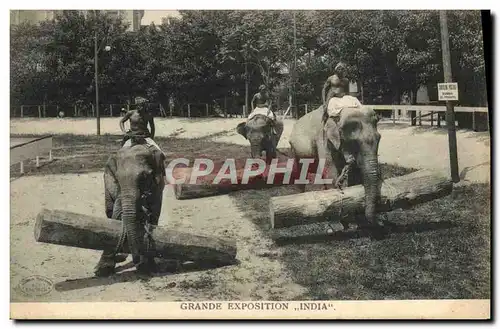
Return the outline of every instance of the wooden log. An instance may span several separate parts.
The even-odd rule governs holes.
[[[206,197],[225,194],[235,191],[269,188],[283,184],[284,178],[284,173],[277,172],[272,181],[268,184],[268,174],[270,166],[266,166],[264,173],[248,177],[248,183],[243,184],[243,177],[246,159],[236,159],[234,167],[236,171],[236,181],[232,181],[228,178],[224,178],[217,182],[215,180],[224,162],[214,163],[214,168],[210,174],[198,177],[195,182],[191,182],[191,173],[194,168],[188,167],[178,167],[174,168],[172,175],[175,180],[183,179],[185,182],[177,183],[170,181],[166,183],[173,183],[175,197],[180,200]],[[277,167],[280,168],[286,168],[286,158],[280,158]]]
[[[37,216],[34,230],[35,240],[40,242],[96,250],[103,250],[109,248],[113,248],[117,245],[122,229],[122,222],[118,220],[97,217],[58,210],[43,209]],[[163,258],[217,264],[232,264],[235,260],[237,250],[235,241],[226,239],[191,234],[156,226],[152,231],[157,256]],[[126,244],[120,252],[129,253]]]
[[[225,194],[236,191],[252,189],[270,188],[277,185],[273,184],[267,184],[267,180],[262,174],[253,177],[249,177],[248,184],[242,184],[242,175],[243,169],[237,170],[237,183],[233,184],[230,179],[222,179],[219,183],[214,183],[214,181],[216,174],[200,177],[199,176],[195,184],[190,182],[192,168],[180,168],[174,172],[177,174],[183,173],[182,176],[186,178],[186,182],[173,185],[176,199],[181,200],[207,197]]]
[[[355,214],[364,214],[364,188],[361,184],[343,189],[343,194],[337,189],[314,191],[292,195],[273,197],[270,201],[270,223],[272,228],[281,228],[327,221],[338,221],[342,218],[355,220]],[[407,175],[386,179],[382,185],[381,192],[381,201],[377,208],[377,212],[386,212],[396,209],[404,209],[445,196],[451,193],[453,186],[451,180],[442,174],[428,170],[420,170]]]

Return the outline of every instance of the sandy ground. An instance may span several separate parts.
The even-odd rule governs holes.
[[[237,240],[239,265],[220,268],[165,275],[153,278],[147,282],[138,280],[127,271],[112,278],[99,279],[93,277],[93,267],[99,259],[99,252],[89,250],[36,243],[33,236],[33,225],[37,214],[43,207],[99,216],[104,216],[104,203],[102,173],[75,175],[58,175],[22,177],[11,182],[11,301],[142,301],[163,300],[170,301],[193,300],[289,300],[306,293],[305,289],[292,281],[283,264],[269,256],[278,251],[272,247],[272,241],[263,236],[262,232],[239,210],[229,196],[219,196],[195,200],[176,200],[169,188],[164,193],[164,206],[159,225],[203,235],[225,236]],[[427,168],[449,171],[447,134],[445,130],[427,130],[410,126],[397,127],[381,124],[382,141],[380,145],[380,158],[382,162],[417,168]],[[215,142],[247,143],[233,130],[242,119],[156,119],[157,135],[184,138],[210,137]],[[457,132],[460,171],[464,179],[477,182],[489,182],[490,160],[489,133]],[[95,120],[62,120],[52,119],[32,121],[20,119],[11,121],[11,134],[53,134],[60,133],[95,134]],[[35,298],[26,296],[16,288],[21,279],[34,274],[43,275],[54,282],[55,288],[49,295]],[[117,119],[102,119],[102,133],[119,134]],[[289,134],[294,121],[287,119],[280,147],[287,147]]]
[[[447,130],[428,127],[412,127],[407,124],[394,125],[390,123],[382,123],[378,126],[382,136],[379,150],[380,160],[387,163],[416,168],[425,168],[450,172]],[[157,118],[155,121],[157,136],[174,136],[178,138],[209,138],[213,141],[247,145],[249,142],[235,132],[236,125],[244,120],[240,118],[218,119],[191,119],[179,118],[167,119]],[[490,182],[490,139],[489,132],[475,132],[467,130],[457,130],[457,143],[459,166],[462,179],[474,182]],[[40,120],[16,119],[10,122],[11,134],[59,134],[63,133],[86,134],[96,134],[96,120],[80,119],[44,119]],[[120,134],[117,118],[103,118],[101,122],[101,134]],[[278,147],[283,148],[289,148],[288,138],[296,120],[288,119],[284,121],[284,131]]]
[[[239,214],[228,195],[196,200],[177,201],[169,187],[164,193],[164,206],[159,225],[195,234],[225,237],[235,239],[238,251],[237,258],[241,264],[208,270],[159,276],[145,282],[139,280],[127,270],[112,278],[93,278],[93,268],[101,254],[97,251],[36,243],[33,237],[33,225],[35,217],[42,208],[57,209],[97,216],[104,216],[104,201],[102,174],[64,175],[22,178],[12,183],[11,196],[11,301],[34,301],[15,288],[23,278],[35,274],[45,276],[54,282],[56,288],[48,296],[36,297],[36,301],[150,301],[154,300],[171,301],[198,300],[287,300],[305,292],[303,288],[293,283],[280,263],[264,255],[274,252],[270,249],[271,241],[264,239],[256,226]]]

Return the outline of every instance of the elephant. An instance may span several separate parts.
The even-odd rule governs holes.
[[[283,129],[283,120],[273,119],[268,116],[260,114],[256,114],[245,122],[239,123],[236,128],[237,132],[244,137],[250,142],[251,152],[251,157],[261,157],[262,151],[266,151],[266,160],[268,164],[274,158],[276,158],[277,152],[277,148]]]
[[[291,148],[291,152],[296,164],[296,169],[301,170],[298,160],[307,158],[316,160],[324,159],[324,167],[326,171],[324,178],[333,179],[333,185],[326,188],[341,188],[347,186],[363,184],[365,192],[365,199],[364,220],[359,220],[364,216],[357,216],[358,225],[361,229],[380,228],[380,224],[375,217],[377,204],[380,200],[381,186],[382,185],[380,168],[378,160],[378,151],[381,135],[378,131],[377,125],[379,118],[372,109],[362,107],[354,108],[344,108],[336,117],[329,115],[327,110],[322,105],[316,109],[301,117],[296,123],[292,129],[289,141]],[[349,160],[351,164],[347,180],[343,186],[335,186],[336,180]],[[341,222],[345,229],[349,229],[349,223],[345,220]],[[303,185],[301,192],[306,191]]]
[[[127,254],[117,254],[118,249],[126,243],[137,271],[142,274],[147,274],[156,271],[154,255],[148,245],[152,241],[148,239],[147,230],[150,225],[157,226],[162,207],[163,192],[166,180],[165,165],[165,154],[155,147],[147,144],[145,139],[138,136],[133,136],[131,146],[125,146],[109,157],[104,169],[105,203],[105,211],[108,218],[122,220],[122,233],[117,249],[104,250],[95,269],[96,276],[107,276],[115,272],[115,263],[126,260]]]

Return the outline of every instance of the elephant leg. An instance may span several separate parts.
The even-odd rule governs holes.
[[[157,272],[158,266],[155,260],[156,252],[156,247],[153,240],[151,240],[146,229],[144,231],[144,247],[145,247],[143,255],[141,255],[141,259],[137,265],[137,269],[139,273],[144,274],[148,274],[152,273]],[[145,224],[147,229],[150,229],[148,224],[155,226],[158,226],[159,218],[161,214],[163,195],[164,186],[161,176],[158,180],[160,183],[152,192],[151,198],[148,204],[148,207],[151,212],[150,222]]]
[[[318,160],[319,161],[323,160],[324,162],[323,173],[317,173],[317,175],[320,174],[324,179],[331,180],[332,183],[324,184],[324,189],[326,190],[334,187],[335,181],[339,174],[333,158],[333,155],[329,149],[327,145],[327,140],[323,141],[320,141],[317,146],[317,150]],[[322,167],[319,165],[318,169]]]
[[[363,184],[363,177],[360,169],[357,165],[353,165],[350,170],[346,181],[347,185],[348,186],[352,186],[359,185]],[[355,222],[356,222],[358,226],[363,225],[364,218],[364,214],[358,214],[354,215],[355,218]]]
[[[129,255],[121,253],[115,254],[115,248],[103,250],[99,261],[95,269],[95,276],[108,276],[114,273],[116,263],[124,262]],[[114,202],[111,219],[121,220],[121,203],[119,198]],[[124,245],[126,242],[124,240]]]
[[[306,184],[304,183],[297,183],[297,181],[301,179],[302,168],[303,169],[304,168],[304,164],[300,162],[301,158],[300,156],[296,155],[296,153],[292,145],[291,147],[291,155],[293,156],[294,160],[293,166],[292,169],[292,182],[298,187],[299,191],[299,193],[304,193],[306,190]],[[312,169],[308,167],[304,179],[308,179],[308,175],[311,170]]]
[[[276,139],[276,148],[279,142],[284,129],[284,125],[282,121],[277,121],[274,126],[275,135]]]

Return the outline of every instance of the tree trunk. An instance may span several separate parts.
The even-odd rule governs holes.
[[[342,218],[348,216],[354,220],[355,215],[364,213],[364,199],[365,195],[363,185],[356,185],[344,189],[342,195],[339,190],[335,189],[320,191],[314,191],[292,195],[273,197],[270,201],[270,220],[272,228],[280,228],[326,221],[338,221]],[[386,212],[400,208],[409,208],[415,205],[433,200],[450,194],[453,186],[451,181],[446,175],[426,170],[421,170],[407,175],[391,178],[384,181],[381,191],[381,201],[377,208],[377,212]]]
[[[102,218],[59,210],[53,210],[43,209],[37,217],[34,230],[35,240],[39,242],[96,250],[108,250],[113,248],[117,245],[122,229],[122,222],[118,220]],[[219,264],[230,264],[234,262],[237,250],[235,241],[220,238],[196,235],[155,226],[152,232],[157,257],[190,261],[195,261],[211,262]],[[120,253],[129,253],[128,247],[124,245]]]

